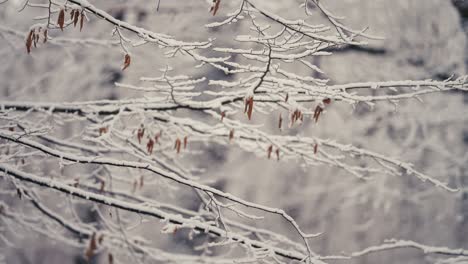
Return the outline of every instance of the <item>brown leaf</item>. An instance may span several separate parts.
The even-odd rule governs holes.
[[[79,12],[78,10],[74,10],[74,18],[72,15],[73,24],[74,22],[74,26],[75,28],[77,24],[79,19]],[[81,22],[80,25],[81,27]]]
[[[126,54],[124,58],[124,67],[123,65],[122,71],[126,69],[126,68],[130,66],[131,60],[131,58],[129,54]]]
[[[175,142],[175,148],[174,146],[175,150],[176,148],[177,154],[180,153],[181,143],[181,141],[178,137]]]
[[[96,239],[96,235],[97,234],[93,233],[90,240],[88,247],[85,253],[86,258],[88,262],[89,262],[94,255],[97,248]]]
[[[276,153],[277,159],[279,162],[280,157],[279,153],[279,149],[276,149],[275,153]]]
[[[101,181],[100,192],[103,192],[105,187],[105,181],[103,180]]]
[[[186,149],[188,141],[187,136],[184,137],[183,148]]]
[[[157,142],[159,145],[159,139],[161,135],[161,132],[159,132],[155,135],[154,139],[156,144]]]
[[[269,160],[271,158],[271,154],[273,150],[273,146],[271,145],[270,145],[267,150],[267,156]]]
[[[141,144],[141,139],[143,138],[145,131],[145,129],[142,124],[141,126],[138,130],[137,133],[137,137],[140,144]]]
[[[62,31],[63,31],[64,24],[65,18],[65,13],[64,9],[61,9],[59,13],[59,14],[58,18],[57,23]]]
[[[288,102],[289,96],[289,94],[287,93],[285,98],[285,102]]]
[[[248,104],[249,100],[250,99],[246,98],[245,101],[244,113],[246,113],[247,112],[249,103]]]
[[[313,118],[317,124],[318,119],[320,115],[323,110],[323,109],[320,105],[316,105],[318,106],[316,107],[314,113]]]
[[[39,35],[37,34],[33,34],[33,41],[35,49],[37,46],[37,44],[39,40]]]
[[[154,142],[150,137],[149,140],[147,143],[147,150],[150,155],[152,154],[154,145]]]
[[[291,117],[291,125],[295,125],[293,124],[300,119],[302,120],[303,119],[302,116],[303,116],[301,111],[297,109],[293,112],[293,113]]]
[[[113,264],[114,263],[113,256],[111,253],[108,253],[108,264]]]
[[[246,108],[248,119],[251,120],[253,109],[253,105],[254,101],[252,96],[250,96],[250,97],[246,99]]]
[[[330,98],[326,98],[321,101],[325,104],[330,104],[331,103],[331,99]]]
[[[215,16],[219,8],[221,0],[214,0],[214,6],[212,7],[213,15],[214,16]]]
[[[69,19],[72,21],[74,21],[75,11],[75,9],[72,9],[70,13],[71,18]]]
[[[43,43],[46,43],[47,41],[48,36],[48,32],[46,28],[43,33],[44,38]]]
[[[231,141],[234,137],[234,129],[231,129],[229,135],[229,140]]]
[[[84,24],[84,20],[85,14],[84,16],[84,11],[81,11],[80,22],[80,31],[81,33]]]
[[[297,120],[302,119],[302,113],[301,111],[297,109],[296,111],[295,109],[293,116],[294,122],[299,121]]]
[[[136,191],[137,186],[137,182],[135,179],[133,182],[132,194],[134,194]]]
[[[318,146],[317,142],[314,146],[314,154],[316,154],[318,150]]]
[[[221,122],[222,122],[226,114],[226,111],[223,111],[221,114]]]
[[[100,135],[104,134],[108,132],[108,128],[106,127],[102,127],[100,128],[99,129],[99,135],[102,136]]]
[[[28,55],[31,51],[31,48],[33,40],[33,38],[34,30],[31,30],[26,40],[26,46]]]
[[[282,127],[282,121],[283,121],[281,113],[280,112],[279,118],[279,122],[278,127],[281,131]]]

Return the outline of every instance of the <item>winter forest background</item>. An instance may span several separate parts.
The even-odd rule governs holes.
[[[268,145],[249,151],[250,145],[239,147],[228,139],[195,141],[196,136],[188,136],[188,148],[178,155],[173,148],[177,128],[162,133],[161,139],[172,138],[166,150],[155,148],[156,156],[165,151],[175,167],[192,168],[197,181],[250,202],[283,209],[304,231],[320,235],[308,240],[311,249],[327,263],[468,263],[468,92],[455,89],[447,92],[433,93],[396,102],[381,101],[371,107],[363,103],[349,104],[333,100],[315,123],[309,117],[301,124],[288,128],[288,115],[283,113],[284,130],[277,132],[279,108],[274,111],[254,111],[251,122],[241,110],[231,117],[243,123],[263,124],[262,131],[279,135],[312,136],[366,149],[413,164],[414,168],[459,191],[451,192],[411,175],[376,173],[360,178],[337,164],[302,162],[301,157],[276,160],[274,149],[268,151]],[[137,87],[157,87],[148,78],[159,76],[170,67],[172,74],[232,82],[242,78],[235,74],[227,75],[216,67],[198,66],[185,56],[166,58],[163,50],[155,44],[132,46],[132,42],[125,43],[127,51],[121,48],[119,33],[135,43],[139,36],[122,30],[113,34],[114,26],[88,12],[81,33],[78,27],[49,30],[50,40],[27,53],[25,43],[32,25],[43,22],[47,9],[33,5],[50,3],[42,0],[32,1],[23,10],[24,0],[6,0],[0,6],[0,128],[4,136],[19,133],[21,126],[32,128],[47,124],[57,128],[51,135],[72,142],[86,142],[86,138],[107,134],[99,124],[90,124],[66,115],[55,117],[51,109],[39,111],[14,111],[3,107],[13,102],[77,102],[152,97]],[[207,247],[208,242],[221,242],[207,235],[191,233],[190,228],[178,228],[158,219],[127,212],[118,213],[111,207],[56,192],[10,177],[3,168],[0,180],[0,263],[185,263],[237,263],[233,260],[274,264],[274,259],[261,259],[253,249],[245,253],[229,244]],[[383,41],[369,38],[366,46],[344,45],[330,49],[333,55],[311,56],[306,59],[321,70],[293,67],[286,68],[294,74],[329,80],[328,85],[362,82],[409,80],[454,80],[468,73],[468,1],[444,0],[321,0],[330,11],[345,18],[341,22],[354,29],[370,28],[365,33],[383,37]],[[104,168],[77,166],[9,141],[4,137],[0,141],[0,162],[41,176],[61,179],[71,187],[90,187],[89,191],[115,188],[159,204],[159,208],[171,211],[171,205],[202,214],[204,209],[197,195],[186,186],[126,168]],[[206,24],[222,21],[239,7],[240,1],[221,1],[215,17],[209,11],[213,3],[201,0],[179,1],[162,0],[157,11],[157,1],[136,0],[88,1],[117,19],[188,42],[216,39],[216,46],[236,48],[235,36],[244,35],[254,25],[248,18],[217,28],[206,28]],[[245,213],[266,216],[261,220],[246,219],[226,210],[225,215],[253,227],[271,230],[298,243],[303,243],[289,223],[279,216],[247,209]],[[303,1],[275,1],[255,0],[256,7],[289,19],[304,19]],[[80,235],[69,230],[40,210],[40,206],[56,213],[78,228],[88,231]],[[150,122],[141,114],[129,120],[129,136],[136,143],[141,123]],[[312,24],[328,23],[327,19],[313,4],[308,3],[311,13],[306,19]],[[177,116],[211,124],[204,115],[184,110],[175,111]],[[144,254],[127,241],[140,237],[149,251]],[[278,247],[289,242],[273,243],[263,235],[245,235]],[[353,164],[363,167],[375,165],[374,161],[356,157]],[[105,234],[90,253],[91,236]],[[221,57],[215,50],[202,50],[203,56]],[[131,55],[131,64],[123,71],[124,57],[127,52]],[[103,152],[98,155],[123,159],[123,155]],[[276,24],[256,14],[259,24]],[[87,141],[94,148],[108,148],[99,142]],[[241,55],[231,57],[233,62],[246,63]],[[107,176],[112,172],[118,174],[111,186]],[[43,139],[37,141],[54,149],[54,143]],[[396,240],[403,244],[386,249],[378,245],[397,245]],[[369,89],[368,96],[377,95],[377,89]],[[287,263],[295,261],[281,258],[275,260]],[[398,94],[400,90],[389,90],[386,94]],[[74,154],[93,154],[69,150]],[[130,160],[143,161],[136,155]]]

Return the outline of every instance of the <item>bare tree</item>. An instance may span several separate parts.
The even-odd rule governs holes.
[[[2,224],[7,231],[0,230],[1,241],[8,247],[15,248],[16,230],[26,228],[65,245],[79,248],[85,260],[92,261],[103,255],[108,263],[262,263],[279,262],[332,263],[354,259],[376,252],[409,248],[419,249],[424,255],[439,255],[443,264],[468,261],[468,250],[431,246],[408,240],[391,240],[350,253],[318,254],[310,244],[319,234],[305,230],[288,210],[255,202],[227,191],[222,184],[223,170],[208,176],[205,169],[216,166],[216,160],[205,158],[210,148],[227,146],[262,159],[273,159],[281,163],[292,163],[311,170],[320,165],[337,168],[364,182],[373,177],[399,176],[417,180],[416,184],[429,183],[431,187],[457,196],[461,185],[416,168],[411,162],[387,154],[385,149],[373,150],[337,140],[298,133],[302,125],[320,126],[330,108],[341,105],[359,108],[389,104],[396,108],[405,103],[424,100],[439,93],[468,91],[468,76],[450,76],[443,80],[413,80],[379,81],[333,84],[315,62],[315,58],[346,49],[378,50],[366,42],[380,38],[367,33],[367,28],[355,29],[347,26],[345,19],[333,14],[320,0],[305,0],[298,8],[303,11],[300,18],[285,18],[250,0],[227,3],[216,0],[211,3],[209,11],[214,20],[204,28],[212,37],[199,39],[197,33],[189,40],[139,27],[137,18],[131,23],[123,18],[126,9],[131,8],[141,17],[165,3],[110,5],[109,12],[85,0],[49,1],[24,0],[18,14],[26,23],[35,23],[26,31],[0,24],[0,34],[15,48],[21,43],[28,64],[24,69],[24,76],[10,77],[28,79],[24,89],[5,87],[0,113],[1,163],[2,183],[0,211]],[[75,59],[62,67],[71,72],[60,78],[61,93],[74,93],[68,87],[89,86],[96,87],[81,100],[63,101],[49,90],[44,101],[28,94],[28,89],[48,85],[48,76],[57,74],[58,70],[50,51],[44,59],[40,55],[46,48],[57,49],[69,46],[86,46],[75,51],[93,56]],[[75,70],[86,71],[105,51],[115,54],[120,51],[120,65],[113,65],[111,77],[92,71],[73,76]],[[120,82],[122,72],[137,74],[158,71],[157,77],[136,76],[140,81]],[[265,224],[273,218],[279,218],[290,227],[286,234]],[[186,252],[162,245],[167,240],[188,244]],[[216,39],[217,34],[228,31],[238,26],[232,39]],[[326,24],[313,24],[308,17],[318,13],[326,19]],[[41,67],[45,71],[38,76],[27,76],[29,67]],[[154,68],[149,71],[138,62],[142,61]],[[288,174],[282,179],[273,179],[287,185]],[[254,177],[262,171],[249,171],[249,177]],[[101,37],[101,32],[111,32],[111,37]],[[273,125],[265,126],[269,119],[274,118]],[[107,87],[105,81],[115,84],[114,88]]]

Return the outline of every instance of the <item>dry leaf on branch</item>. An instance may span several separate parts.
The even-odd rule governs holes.
[[[267,155],[269,160],[271,158],[271,154],[273,150],[273,147],[274,146],[270,145],[267,150]]]
[[[214,17],[219,9],[220,4],[221,0],[213,0],[213,4],[210,10],[211,13],[212,11],[213,15]]]
[[[85,256],[88,262],[89,262],[94,255],[97,248],[96,238],[96,234],[94,233],[93,233],[89,242],[88,248],[86,249]]]
[[[181,145],[181,141],[178,137],[175,142],[174,150],[175,148],[177,152],[177,154],[180,153]]]
[[[245,99],[245,106],[244,113],[247,113],[248,119],[251,120],[253,109],[253,105],[254,99],[253,101],[253,96],[251,96]]]
[[[142,124],[141,127],[138,129],[137,134],[138,141],[141,145],[141,139],[143,138],[145,131],[145,129]]]
[[[122,69],[122,71],[129,67],[131,62],[131,58],[129,54],[126,54],[124,58],[124,65]]]
[[[34,30],[31,30],[26,40],[26,46],[28,55],[31,51],[31,48],[33,40],[33,38]]]
[[[281,113],[280,112],[279,118],[278,127],[281,131],[282,127],[282,121],[283,121]]]
[[[84,11],[81,11],[80,24],[80,31],[81,33],[84,23],[84,18],[85,16]]]
[[[62,31],[63,31],[64,24],[65,20],[65,13],[64,9],[61,9],[59,13],[57,23]]]
[[[317,124],[317,122],[319,117],[323,110],[323,109],[320,105],[316,105],[318,106],[316,107],[314,113],[313,118]]]
[[[154,142],[150,137],[149,140],[147,143],[147,150],[150,155],[152,154],[154,145]]]

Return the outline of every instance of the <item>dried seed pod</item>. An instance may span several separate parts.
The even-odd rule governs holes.
[[[316,154],[318,150],[318,146],[317,142],[314,146],[314,154]]]
[[[331,103],[331,99],[330,98],[326,98],[322,100],[323,103],[328,105],[329,104]]]
[[[186,149],[188,141],[187,136],[185,136],[184,139],[183,144],[183,148]]]
[[[276,149],[275,153],[276,153],[277,160],[279,161],[280,158],[279,149]]]

